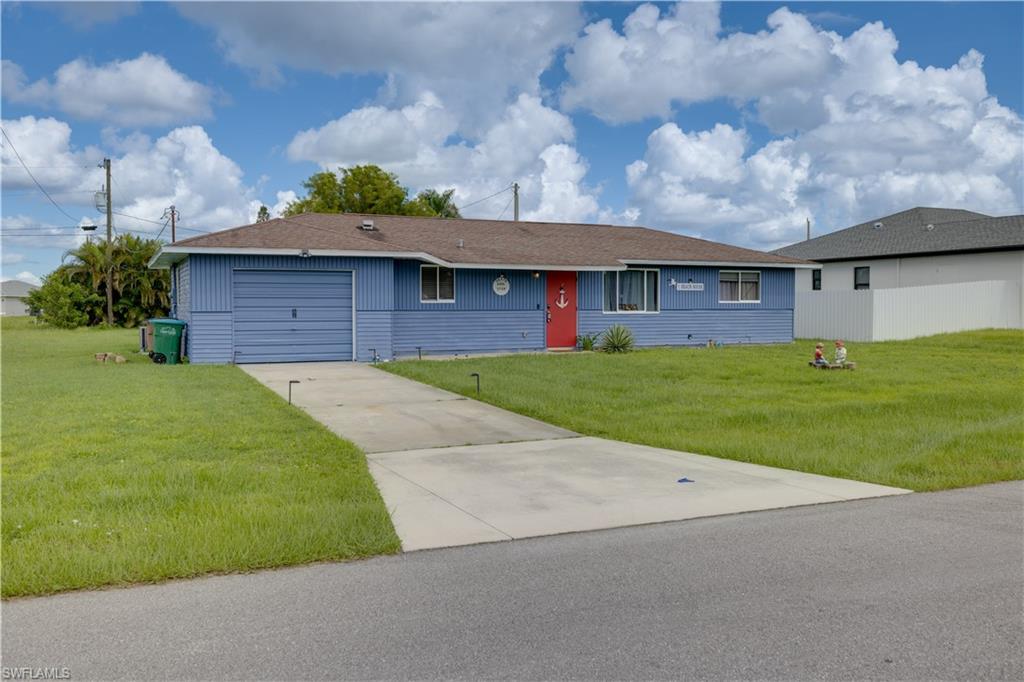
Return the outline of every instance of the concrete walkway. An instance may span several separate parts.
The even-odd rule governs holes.
[[[371,470],[406,550],[443,547],[899,494],[910,492],[900,489],[595,438],[586,437],[364,365],[348,363],[245,365],[242,369],[285,397],[290,379],[302,382],[293,386],[293,402],[338,434],[366,450]]]

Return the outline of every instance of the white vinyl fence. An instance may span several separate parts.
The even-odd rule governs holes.
[[[800,338],[838,338],[856,341],[877,341],[907,339],[941,333],[987,328],[1024,328],[1024,300],[1021,281],[983,281],[914,287],[853,291],[817,291],[797,293],[794,314],[795,337]]]

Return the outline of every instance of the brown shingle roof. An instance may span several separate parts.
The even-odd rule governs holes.
[[[164,248],[170,252],[210,249],[278,249],[347,251],[418,255],[425,254],[449,263],[467,265],[621,267],[623,261],[748,263],[788,265],[805,264],[803,260],[741,248],[647,228],[564,223],[550,223],[351,214],[304,214],[288,218],[281,218],[182,240]],[[368,232],[360,227],[364,219],[374,221],[374,229]]]

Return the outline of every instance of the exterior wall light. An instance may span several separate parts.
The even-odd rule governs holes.
[[[299,253],[300,257],[305,258],[309,258],[311,255],[308,249],[304,249]]]

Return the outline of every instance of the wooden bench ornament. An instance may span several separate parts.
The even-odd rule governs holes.
[[[829,370],[853,370],[857,367],[855,362],[849,362],[842,364],[826,364],[828,365],[817,364],[813,361],[808,361],[809,366],[820,369]]]

